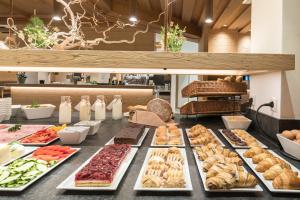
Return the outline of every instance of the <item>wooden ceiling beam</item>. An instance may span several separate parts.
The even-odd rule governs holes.
[[[152,8],[150,2],[150,0],[138,0],[138,4],[139,4],[141,8],[149,13],[150,12],[152,12]]]
[[[213,29],[219,29],[226,25],[228,26],[232,24],[232,23],[241,13],[245,11],[249,5],[242,4],[242,0],[231,0],[224,11],[222,13],[218,20],[217,20],[213,26]]]
[[[251,23],[248,24],[242,28],[239,32],[242,33],[249,33],[251,30]]]
[[[251,8],[250,6],[242,13],[241,14],[241,15],[234,20],[232,24],[227,28],[229,29],[240,29],[246,26],[251,20]]]
[[[181,12],[182,14],[183,0],[176,0],[173,4],[173,9],[174,13],[173,11],[175,17],[180,18],[182,16]]]
[[[191,20],[194,24],[198,24],[199,21],[202,15],[204,10],[205,0],[196,0],[195,5],[193,11],[192,19]]]
[[[193,14],[193,11],[195,3],[196,0],[187,0],[189,1],[184,1],[182,9],[182,21],[185,22],[190,22]]]

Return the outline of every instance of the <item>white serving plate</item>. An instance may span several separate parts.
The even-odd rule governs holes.
[[[253,164],[252,162],[252,158],[247,158],[243,156],[244,152],[248,150],[246,149],[237,149],[236,151],[254,172],[265,185],[269,190],[270,192],[277,193],[300,193],[300,190],[296,190],[280,189],[275,189],[272,184],[272,182],[271,180],[267,180],[263,177],[263,173],[258,172],[255,170],[256,164]],[[292,170],[298,172],[298,176],[300,174],[300,170],[298,169],[282,157],[277,154],[273,151],[271,150],[267,150],[275,156],[283,160],[291,166]]]
[[[300,144],[296,143],[296,142],[285,137],[280,134],[277,134],[277,137],[281,144],[284,150],[284,151],[293,156],[299,159],[300,159]]]
[[[225,145],[214,132],[215,131],[213,131],[210,129],[207,130],[211,132],[211,133],[221,145],[223,147],[225,147]],[[187,136],[188,140],[189,140],[190,146],[191,147],[204,146],[202,145],[192,145],[191,142],[190,137],[189,139],[188,134]],[[186,129],[186,134],[188,133],[190,129]]]
[[[156,130],[155,131],[155,132],[152,139],[151,146],[152,147],[185,147],[185,143],[184,139],[183,132],[182,128],[179,128],[181,134],[180,139],[181,137],[182,144],[176,145],[172,145],[168,144],[164,145],[159,145],[155,144]]]
[[[147,188],[142,186],[141,181],[144,174],[146,170],[148,163],[148,161],[151,155],[151,151],[159,149],[159,148],[149,148],[147,153],[142,167],[140,171],[139,175],[135,184],[134,189],[136,191],[192,191],[193,189],[190,176],[188,162],[186,154],[186,150],[183,148],[179,148],[183,157],[184,161],[183,169],[184,171],[186,186],[185,188]],[[167,149],[165,148],[160,148],[162,149]]]
[[[230,144],[233,148],[238,149],[248,149],[252,147],[249,146],[240,146],[235,144],[224,134],[223,134],[222,130],[224,129],[219,129],[219,131],[223,136]],[[260,146],[262,148],[268,149],[266,148],[269,148],[265,145],[252,135],[256,140]]]
[[[19,139],[20,144],[22,144],[24,146],[46,146],[55,141],[59,139],[59,137],[57,137],[51,140],[46,143],[22,143],[21,140],[26,138],[27,137],[23,138],[20,140]]]
[[[130,146],[134,147],[141,147],[142,144],[144,140],[150,129],[149,128],[145,128],[144,132],[140,138],[137,144],[133,145]],[[108,141],[105,145],[109,145],[114,144],[114,136],[112,139]]]
[[[101,151],[102,148],[101,148],[94,154],[76,170],[67,178],[61,183],[58,185],[56,189],[65,190],[69,190],[88,191],[103,191],[101,190],[108,191],[117,190],[119,184],[125,174],[133,159],[138,149],[139,148],[132,148],[125,158],[122,162],[119,168],[116,173],[113,181],[111,185],[106,187],[76,187],[75,184],[75,177],[76,173],[80,171],[83,167],[87,165],[94,156]]]
[[[12,158],[12,159],[1,164],[0,165],[0,166],[4,166],[9,164],[16,160],[25,156],[31,153],[38,148],[36,147],[24,147],[24,153],[21,155],[15,158]]]
[[[196,161],[197,166],[205,191],[210,192],[262,192],[263,190],[259,184],[255,185],[257,186],[253,188],[240,188],[222,189],[215,189],[213,190],[208,188],[205,183],[206,181],[206,174],[203,170],[203,161],[200,161],[198,158],[198,156],[195,150],[193,150],[194,157]]]
[[[38,176],[37,177],[26,184],[20,187],[16,188],[1,188],[0,186],[0,191],[15,192],[20,192],[24,190],[34,183],[35,182],[44,176],[51,171],[57,167],[69,158],[75,154],[79,151],[80,151],[81,148],[72,148],[77,150],[71,154],[67,157],[60,161],[56,164],[43,173]],[[32,154],[29,155],[24,158],[28,158],[31,157]]]

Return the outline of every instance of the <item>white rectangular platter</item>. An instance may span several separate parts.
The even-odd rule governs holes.
[[[149,148],[147,153],[142,167],[140,171],[139,175],[135,184],[134,189],[136,191],[192,191],[193,189],[190,176],[188,163],[185,149],[183,148],[179,148],[184,160],[184,165],[183,167],[185,178],[186,187],[184,188],[147,188],[142,186],[141,181],[143,176],[145,172],[147,167],[148,161],[151,155],[151,152],[155,149],[159,149],[157,148]],[[165,148],[160,148],[163,149],[167,149]]]
[[[151,146],[152,147],[173,147],[171,146],[180,147],[185,147],[185,143],[183,134],[183,130],[180,128],[179,128],[181,136],[180,136],[182,143],[183,144],[176,145],[172,145],[168,144],[164,145],[159,145],[155,144],[156,130],[155,131],[155,132],[152,139]]]
[[[207,130],[211,132],[211,133],[220,144],[222,147],[225,147],[225,145],[214,132],[215,131],[213,131],[210,129]],[[190,129],[186,129],[186,134],[189,141],[191,147],[192,147],[203,146],[201,145],[193,145],[192,146],[191,141],[187,134],[188,133]]]
[[[31,153],[35,150],[36,150],[37,147],[24,147],[24,151],[22,155],[19,156],[8,161],[1,164],[0,165],[0,166],[4,166],[9,164],[14,161],[27,155]]]
[[[51,171],[55,168],[57,167],[69,158],[75,154],[79,151],[80,151],[80,148],[72,148],[77,150],[71,154],[67,157],[63,159],[50,168],[46,171],[38,176],[37,177],[26,184],[20,187],[16,188],[1,188],[0,186],[0,191],[16,192],[20,192],[24,190],[34,183],[35,182]],[[33,154],[31,154],[26,157],[26,158],[31,156]]]
[[[235,144],[224,134],[223,134],[222,130],[224,129],[219,129],[219,131],[223,136],[230,144],[233,148],[238,149],[248,149],[251,147],[247,146],[240,146]],[[255,138],[258,143],[259,144],[261,148],[268,148],[267,146],[262,143],[256,138]],[[252,136],[254,137],[253,134]]]
[[[116,173],[113,181],[111,185],[106,187],[76,187],[75,184],[75,177],[76,173],[80,171],[83,167],[87,165],[94,156],[101,151],[102,148],[101,148],[94,154],[76,170],[66,179],[60,184],[57,187],[57,189],[64,190],[69,190],[88,191],[108,191],[117,190],[119,184],[126,172],[136,154],[138,150],[138,148],[132,148],[125,158],[122,162],[119,168]]]
[[[198,156],[195,150],[193,150],[194,157],[196,161],[197,167],[202,181],[205,191],[210,192],[262,192],[263,190],[259,184],[255,185],[257,186],[253,188],[238,188],[224,189],[220,189],[212,190],[207,187],[205,183],[206,181],[206,174],[203,170],[203,161],[200,161],[198,158]]]
[[[141,136],[137,144],[133,145],[130,146],[134,147],[141,147],[142,144],[150,129],[149,128],[145,128],[143,135]],[[114,136],[112,139],[108,141],[105,145],[109,145],[114,144]]]
[[[248,150],[246,149],[237,149],[236,151],[254,172],[265,185],[269,190],[270,191],[274,193],[300,193],[300,190],[296,190],[280,189],[275,189],[272,185],[272,181],[267,180],[263,177],[263,173],[258,172],[255,170],[256,164],[253,164],[252,162],[252,158],[247,158],[243,156],[244,152]],[[298,172],[298,176],[300,174],[300,170],[298,169],[287,161],[282,157],[277,154],[273,151],[271,150],[267,150],[275,156],[283,160],[287,163],[289,163],[293,171],[294,171]]]
[[[46,146],[55,141],[59,139],[59,137],[57,137],[51,140],[46,143],[22,143],[21,140],[19,140],[20,144],[24,145],[25,146]]]

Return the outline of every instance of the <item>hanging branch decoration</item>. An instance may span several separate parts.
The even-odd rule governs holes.
[[[90,3],[90,0],[55,0],[63,6],[64,16],[62,17],[62,21],[65,27],[66,31],[61,31],[56,28],[52,27],[52,21],[46,26],[36,18],[31,20],[31,25],[23,30],[18,30],[14,22],[13,18],[8,18],[7,23],[10,30],[16,34],[18,38],[22,40],[27,48],[41,48],[63,50],[78,48],[88,49],[101,44],[101,43],[108,44],[117,44],[124,43],[131,44],[135,42],[137,35],[147,33],[151,25],[160,21],[161,17],[167,12],[170,5],[177,0],[172,0],[167,4],[167,8],[158,15],[156,19],[147,23],[144,29],[135,31],[130,39],[114,40],[109,40],[109,33],[114,29],[124,29],[130,27],[135,27],[137,23],[130,23],[124,22],[117,17],[104,14],[103,10],[98,10],[97,5],[101,0],[97,0],[93,5],[93,9],[92,13],[88,13],[84,3]],[[96,37],[92,39],[86,39],[85,35],[82,29],[85,25],[93,29],[96,33]],[[80,8],[81,12],[75,12],[71,9],[76,6]],[[33,28],[33,22],[38,22],[38,31]],[[114,18],[112,22],[111,18]]]

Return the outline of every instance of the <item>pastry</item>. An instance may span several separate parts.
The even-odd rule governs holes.
[[[182,134],[180,130],[174,125],[170,125],[166,126],[160,126],[156,129],[154,139],[155,144],[158,145],[180,145],[183,143],[181,135]]]
[[[251,188],[255,187],[258,183],[255,177],[251,174],[243,171],[239,171],[238,173],[238,177],[236,183],[235,182],[235,187],[240,188]]]
[[[255,169],[256,169],[256,171],[260,172],[264,172],[274,165],[277,164],[281,164],[283,166],[288,166],[288,164],[287,164],[282,160],[278,158],[274,157],[269,157],[271,158],[267,158],[258,163]]]
[[[199,124],[192,127],[187,134],[190,141],[191,145],[206,145],[210,143],[219,144],[219,140],[218,142],[213,134],[206,128],[202,125],[199,125]]]
[[[266,150],[260,147],[252,147],[252,148],[246,151],[243,155],[248,158],[252,158],[254,156],[265,152]]]
[[[272,180],[274,179],[284,171],[284,169],[291,169],[289,165],[287,166],[282,166],[281,164],[277,164],[271,167],[267,170],[265,171],[263,175],[266,180]],[[294,173],[297,175],[297,172]]]
[[[266,153],[263,153],[256,155],[252,157],[252,161],[255,165],[256,164],[267,158],[273,157],[273,155],[268,152],[264,152]]]
[[[286,169],[284,169],[284,171],[273,180],[272,184],[275,189],[287,189],[300,190],[300,178],[296,175],[290,170]]]

